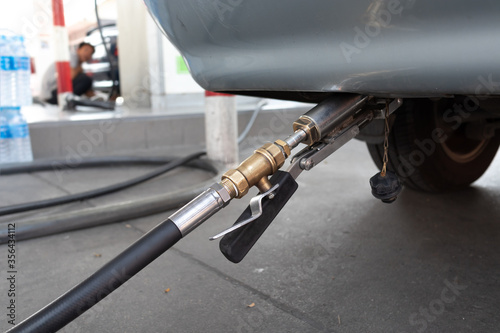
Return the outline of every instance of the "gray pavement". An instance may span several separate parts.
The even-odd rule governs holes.
[[[238,265],[229,262],[220,253],[216,242],[207,239],[232,224],[248,203],[249,197],[235,201],[191,234],[100,303],[65,328],[63,332],[383,332],[500,332],[500,326],[500,171],[500,155],[481,179],[468,190],[438,195],[405,190],[396,203],[384,205],[371,196],[368,180],[377,171],[370,159],[364,143],[353,141],[323,163],[299,178],[299,190],[245,259]],[[167,212],[154,216],[17,243],[16,323],[25,318],[88,276],[171,213]],[[123,179],[147,171],[146,167],[91,170],[69,172],[62,181],[53,171],[31,175],[5,176],[0,177],[0,198],[3,205],[79,191]],[[33,213],[1,218],[0,223],[27,215],[46,214],[161,193],[206,180],[210,175],[197,171],[183,169],[122,193]],[[1,245],[0,306],[3,310],[0,325],[2,332],[10,327],[6,316],[8,303],[7,245]]]

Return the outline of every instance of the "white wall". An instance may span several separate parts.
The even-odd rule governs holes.
[[[163,34],[153,21],[148,19],[147,22],[148,57],[150,70],[151,106],[154,112],[166,112],[170,113],[183,112],[178,110],[185,108],[191,108],[195,107],[201,109],[204,103],[204,91],[194,80],[186,69],[181,55],[177,50]]]
[[[203,90],[192,78],[189,73],[180,72],[179,60],[180,54],[160,31],[150,16],[143,2],[135,0],[120,0],[118,10],[119,48],[120,76],[122,91],[125,100],[139,107],[152,107],[153,111],[173,112],[180,107],[199,106],[203,105]]]

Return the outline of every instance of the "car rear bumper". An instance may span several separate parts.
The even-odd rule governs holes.
[[[194,79],[205,89],[216,91],[286,91],[309,92],[347,92],[386,96],[444,96],[452,94],[500,94],[500,71],[500,2],[488,0],[471,1],[457,0],[452,3],[432,0],[391,0],[363,1],[317,0],[311,1],[285,0],[224,0],[208,1],[186,0],[145,0],[148,9],[163,31],[184,56]]]

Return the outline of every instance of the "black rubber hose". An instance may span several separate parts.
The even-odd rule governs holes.
[[[26,333],[41,332],[48,333],[55,332],[62,328],[96,304],[132,277],[176,243],[182,238],[180,231],[172,221],[166,220],[150,231],[112,260],[84,281],[45,307],[11,329],[6,332],[15,333]]]
[[[0,244],[7,243],[9,238],[8,231],[8,223],[15,223],[16,229],[16,241],[42,237],[70,231],[124,221],[167,211],[182,206],[190,201],[214,182],[214,179],[187,189],[182,190],[135,200],[82,209],[83,210],[72,211],[56,214],[49,216],[38,216],[33,218],[17,221],[11,221],[0,224]]]
[[[0,166],[0,175],[10,175],[24,173],[48,171],[63,171],[80,169],[85,168],[118,166],[131,165],[161,165],[171,162],[178,158],[170,157],[165,157],[147,156],[143,157],[139,156],[107,156],[103,157],[91,157],[83,158],[73,165],[66,160],[55,160],[53,159],[37,160],[30,162],[4,165]],[[201,164],[194,160],[185,164],[185,166],[190,167],[205,169],[209,171],[213,170],[213,167],[205,162]]]
[[[42,200],[3,207],[0,207],[0,216],[22,212],[59,205],[66,203],[88,199],[122,190],[146,181],[185,164],[206,154],[203,150],[202,152],[198,152],[185,157],[177,159],[163,166],[143,175],[125,181],[100,188],[56,198]]]

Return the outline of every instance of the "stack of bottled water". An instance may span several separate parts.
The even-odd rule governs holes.
[[[27,123],[21,113],[21,106],[31,105],[32,100],[30,86],[30,78],[31,74],[30,59],[24,45],[24,40],[22,36],[0,36],[0,163],[8,163],[25,162],[33,160],[29,131]]]

